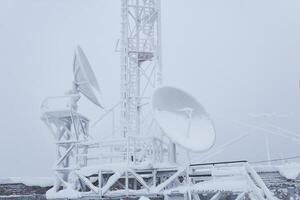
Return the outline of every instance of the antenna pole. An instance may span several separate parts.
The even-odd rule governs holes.
[[[264,135],[265,139],[265,143],[266,151],[267,155],[268,165],[271,166],[271,158],[270,147],[269,140],[269,136],[266,132]]]
[[[122,0],[122,8],[121,12],[122,17],[121,58],[121,133],[124,137],[141,135],[145,132],[141,126],[141,118],[143,114],[140,106],[145,103],[145,101],[149,100],[153,90],[162,83],[161,52],[161,38],[160,4],[160,0]]]
[[[174,142],[170,141],[169,145],[168,160],[170,163],[176,163],[176,144]]]

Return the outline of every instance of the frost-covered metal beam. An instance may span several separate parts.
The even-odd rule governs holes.
[[[159,193],[160,192],[166,187],[180,175],[187,169],[185,168],[179,168],[176,173],[175,173],[166,180],[160,184],[156,186],[153,190],[155,193]]]
[[[63,184],[66,188],[70,186],[69,185],[66,181],[63,180],[61,176],[57,173],[55,173],[55,175],[57,179],[57,181],[58,181]],[[58,189],[60,185],[56,185],[54,186],[58,188],[56,189]]]
[[[235,200],[240,200],[244,198],[245,197],[245,193],[240,193]]]
[[[150,190],[150,188],[141,176],[135,172],[131,169],[128,169],[128,170],[137,180],[139,182],[147,189]]]
[[[99,191],[97,187],[93,185],[91,181],[84,176],[77,172],[74,173],[81,179],[79,180],[82,180],[83,181],[85,185],[93,191],[93,192],[98,193]]]
[[[255,181],[256,184],[253,185],[257,186],[256,185],[260,187],[261,192],[257,192],[260,193],[257,195],[262,196],[263,199],[271,200],[275,200],[274,196],[273,195],[267,187],[261,178],[257,173],[249,164],[250,163],[246,163],[245,166],[245,170],[246,168],[247,173],[252,181]],[[263,195],[260,194],[262,193]]]
[[[219,200],[221,198],[222,194],[219,190],[210,200]]]
[[[68,156],[75,146],[73,143],[64,153],[57,162],[56,165],[57,166]]]
[[[108,190],[109,192],[110,187],[117,182],[120,177],[124,175],[124,171],[118,171],[116,172],[108,179],[106,183],[101,189],[101,192],[103,196]]]

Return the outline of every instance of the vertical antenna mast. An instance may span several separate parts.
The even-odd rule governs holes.
[[[141,126],[141,119],[143,116],[143,106],[149,102],[153,89],[160,85],[162,81],[161,54],[161,32],[160,9],[160,0],[122,0],[122,17],[121,60],[121,132],[124,137],[135,136],[143,134],[143,126]]]

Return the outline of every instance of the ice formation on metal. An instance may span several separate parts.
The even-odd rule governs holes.
[[[247,162],[243,162],[185,165],[177,163],[175,158],[171,159],[174,163],[170,163],[165,158],[168,145],[161,137],[161,132],[154,120],[150,102],[153,92],[162,82],[160,0],[121,0],[122,27],[120,48],[121,56],[121,85],[120,116],[120,126],[116,134],[109,139],[96,142],[89,135],[89,120],[77,112],[77,102],[80,97],[80,93],[84,95],[95,104],[102,107],[102,101],[97,95],[100,91],[85,56],[78,56],[81,51],[75,55],[74,69],[75,77],[73,88],[66,96],[46,99],[42,107],[42,118],[50,129],[55,137],[57,148],[57,160],[55,168],[56,181],[54,187],[47,192],[47,199],[57,199],[61,198],[76,199],[82,198],[91,199],[116,199],[145,197],[149,198],[182,199],[200,199],[199,194],[209,192],[213,194],[212,199],[219,199],[229,190],[236,199],[243,199],[248,197],[252,199],[269,200],[274,198],[259,176]],[[98,148],[99,156],[99,161],[97,165],[89,165],[88,160],[94,158],[89,155],[89,148]],[[50,104],[61,100],[66,102],[65,106],[54,109]],[[176,158],[175,145],[173,142],[169,147],[172,156]],[[115,111],[119,105],[110,108],[100,119]],[[78,57],[80,62],[75,62]]]

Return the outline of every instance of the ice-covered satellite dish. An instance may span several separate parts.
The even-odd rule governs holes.
[[[74,84],[77,90],[78,90],[84,95],[91,101],[95,104],[102,108],[103,108],[103,104],[101,92],[100,88],[94,73],[89,63],[87,58],[82,50],[79,45],[76,49],[75,53],[73,69],[74,77]]]
[[[154,117],[164,134],[166,134],[171,140],[173,142],[191,151],[197,151],[195,152],[205,151],[211,148],[215,141],[215,131],[213,123],[209,116],[203,107],[195,98],[183,91],[177,88],[171,87],[159,87],[154,93],[152,97],[152,104],[154,112]]]

